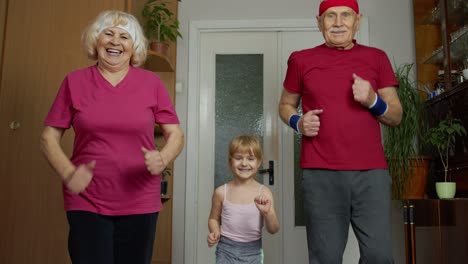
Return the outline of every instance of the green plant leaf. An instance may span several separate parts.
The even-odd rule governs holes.
[[[454,118],[449,115],[444,118],[445,119],[440,120],[437,126],[429,129],[427,133],[426,142],[432,145],[436,148],[438,153],[445,172],[444,176],[444,180],[447,181],[448,172],[449,166],[449,154],[450,148],[454,147],[456,136],[464,136],[467,132],[462,124],[460,119]]]
[[[142,15],[145,22],[145,33],[150,41],[165,42],[172,41],[176,41],[178,37],[183,37],[179,31],[179,22],[177,18],[174,13],[170,10],[165,1],[161,0],[149,0],[146,4],[142,10]]]

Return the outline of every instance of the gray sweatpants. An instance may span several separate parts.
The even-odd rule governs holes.
[[[391,179],[387,170],[347,171],[337,171],[313,169],[304,169],[303,174],[304,208],[306,216],[306,225],[309,256],[309,264],[341,264],[348,236],[349,225],[351,224],[359,243],[360,255],[360,264],[388,264],[393,263],[392,250],[390,214],[391,198]]]
[[[221,237],[216,249],[216,264],[263,264],[263,257],[262,244],[261,239],[256,241],[248,242],[239,242],[231,240],[225,237],[221,236]]]

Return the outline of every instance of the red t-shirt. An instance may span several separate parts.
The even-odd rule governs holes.
[[[107,215],[123,215],[159,212],[162,207],[160,193],[160,186],[161,176],[153,176],[147,171],[144,161],[144,157],[141,148],[154,149],[154,123],[179,124],[178,119],[169,95],[161,80],[153,73],[140,68],[130,67],[128,74],[115,88],[101,75],[96,65],[69,73],[63,81],[57,96],[45,120],[45,125],[54,127],[65,128],[73,127],[75,134],[73,152],[71,160],[76,166],[95,160],[96,164],[93,172],[94,176],[87,189],[78,195],[72,193],[64,186],[63,190],[65,210],[82,210]]]
[[[324,44],[313,48],[294,52],[290,56],[284,86],[289,92],[301,94],[303,113],[316,109],[324,109],[320,117],[320,128],[318,136],[314,137],[303,136],[300,163],[302,168],[316,168],[336,170],[361,170],[387,168],[387,164],[384,156],[379,123],[369,110],[353,99],[352,89],[353,79],[353,73],[370,82],[375,91],[381,88],[393,86],[399,86],[387,56],[382,50],[361,45],[355,43],[352,49],[346,50],[340,50],[328,47]]]

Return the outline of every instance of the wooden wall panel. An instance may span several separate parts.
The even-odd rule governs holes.
[[[39,149],[39,137],[43,127],[43,120],[65,75],[72,70],[92,64],[83,54],[80,42],[80,35],[85,26],[101,11],[107,9],[123,9],[127,6],[124,0],[83,0],[79,1],[65,0],[60,1],[50,0],[12,0],[7,2],[7,8],[3,9],[6,23],[0,22],[0,27],[6,25],[3,37],[3,51],[1,59],[0,102],[0,183],[0,210],[3,214],[0,218],[0,263],[25,264],[60,264],[69,263],[67,248],[67,227],[65,214],[63,208],[61,182],[45,161]],[[63,141],[66,152],[70,154],[73,134],[68,131]],[[15,120],[21,125],[15,130],[9,129],[9,124]],[[5,5],[3,0],[0,4],[0,13]]]

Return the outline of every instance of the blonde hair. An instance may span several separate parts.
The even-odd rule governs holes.
[[[134,29],[134,32],[129,32],[132,36],[134,45],[133,46],[134,52],[129,62],[134,66],[141,66],[145,62],[147,55],[147,51],[148,41],[143,32],[143,30],[137,19],[132,14],[117,10],[107,10],[100,13],[96,18],[84,31],[81,38],[83,47],[88,57],[93,60],[97,60],[97,54],[96,47],[99,36],[103,28],[114,27],[119,25]]]
[[[229,161],[230,163],[233,158],[235,153],[238,152],[245,153],[249,153],[257,158],[258,162],[262,164],[263,158],[263,153],[261,145],[259,140],[257,136],[253,135],[240,135],[235,137],[231,140],[231,141],[229,145]]]

